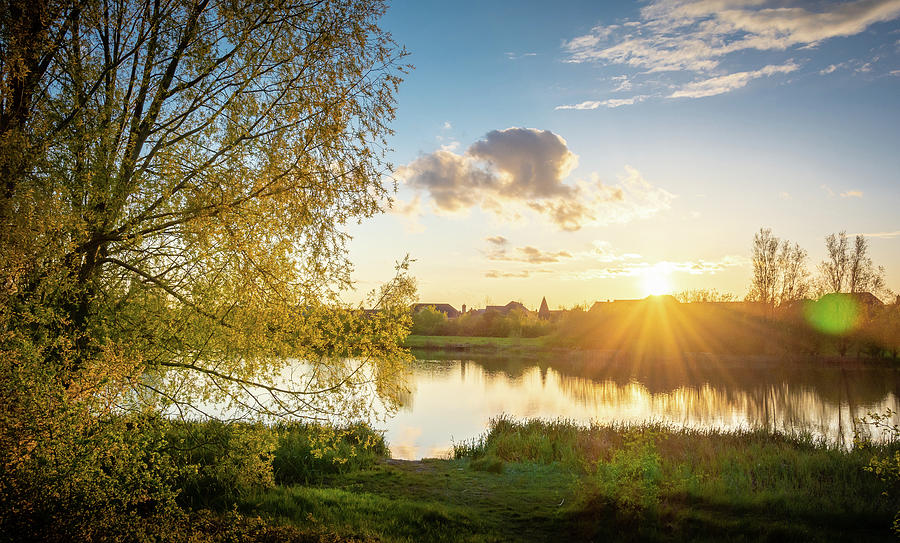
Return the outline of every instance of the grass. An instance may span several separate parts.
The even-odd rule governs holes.
[[[670,428],[658,425],[581,427],[565,421],[519,421],[500,416],[482,437],[454,445],[454,458],[445,460],[399,461],[372,454],[344,469],[315,469],[318,477],[258,490],[240,501],[241,511],[302,532],[367,541],[537,541],[724,540],[892,540],[891,521],[900,504],[896,498],[883,495],[883,482],[865,469],[874,455],[885,457],[900,449],[900,444],[862,447],[847,451],[804,436],[773,435],[762,431],[727,433]],[[340,438],[357,444],[366,431],[357,427]],[[282,438],[274,462],[293,446]]]
[[[544,347],[545,337],[529,338],[503,337],[448,336],[434,336],[408,335],[404,342],[404,346],[411,349],[434,350],[458,350],[462,351],[475,350],[525,350],[540,349]]]

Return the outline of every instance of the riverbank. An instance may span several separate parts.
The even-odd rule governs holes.
[[[473,357],[494,355],[552,359],[555,366],[577,368],[587,363],[595,365],[600,361],[607,363],[629,362],[638,359],[651,359],[661,361],[689,362],[699,364],[733,365],[766,367],[805,366],[829,366],[849,368],[866,367],[898,367],[898,360],[884,357],[875,358],[850,355],[789,353],[785,354],[741,354],[702,352],[653,353],[649,352],[634,353],[625,351],[583,348],[558,344],[550,335],[533,338],[461,336],[436,336],[410,335],[405,338],[403,346],[410,349],[420,359],[437,359],[456,358],[460,352]]]
[[[889,457],[899,448],[897,444],[841,450],[802,436],[789,437],[761,432],[719,433],[666,428],[650,425],[631,427],[602,426],[580,427],[562,422],[516,421],[500,417],[484,437],[456,445],[453,458],[402,462],[375,455],[346,468],[312,470],[303,481],[275,474],[277,485],[248,495],[239,501],[239,508],[245,515],[260,515],[268,523],[327,540],[346,538],[359,541],[440,541],[659,540],[892,540],[891,521],[900,504],[896,497],[882,495],[886,485],[867,469],[873,457]]]
[[[403,346],[410,349],[428,351],[471,352],[537,352],[551,349],[546,344],[546,336],[534,338],[506,337],[449,336],[436,336],[410,335],[405,338]]]

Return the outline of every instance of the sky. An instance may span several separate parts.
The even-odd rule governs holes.
[[[389,180],[399,184],[393,205],[386,213],[349,228],[357,298],[392,276],[394,263],[409,254],[421,301],[478,307],[516,300],[535,310],[544,296],[552,308],[708,287],[744,297],[751,283],[750,249],[754,234],[763,227],[809,251],[811,272],[825,256],[824,236],[838,231],[868,236],[872,261],[885,267],[888,287],[900,292],[900,0],[871,0],[808,2],[751,0],[676,0],[633,2],[439,2],[409,0],[392,2],[380,25],[411,53],[405,60],[414,66],[399,89],[389,157],[394,167]]]

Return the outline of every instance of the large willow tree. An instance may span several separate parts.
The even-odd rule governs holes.
[[[367,218],[388,205],[393,186],[385,186],[385,155],[404,52],[376,25],[384,4],[369,0],[234,1],[144,0],[9,0],[0,13],[0,343],[6,389],[19,391],[24,383],[55,383],[64,402],[105,402],[113,410],[149,404],[202,410],[207,400],[228,401],[241,412],[313,417],[359,414],[371,399],[351,394],[355,385],[370,384],[390,403],[403,393],[397,344],[412,286],[402,271],[370,300],[383,312],[368,316],[341,303],[339,294],[352,284],[345,248],[347,223]],[[287,376],[291,357],[309,362],[304,371]]]

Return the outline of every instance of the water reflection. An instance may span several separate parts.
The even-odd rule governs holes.
[[[781,368],[777,363],[756,360],[743,363],[700,360],[647,364],[599,356],[552,362],[509,359],[418,361],[409,380],[410,394],[400,412],[383,425],[394,457],[408,459],[447,455],[452,442],[473,438],[483,432],[489,419],[503,412],[518,417],[567,418],[578,422],[629,423],[653,421],[696,428],[735,429],[761,427],[783,431],[804,431],[844,444],[853,442],[854,420],[869,412],[898,411],[898,372],[876,368]]]

